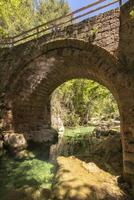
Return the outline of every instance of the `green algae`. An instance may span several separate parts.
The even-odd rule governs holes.
[[[82,138],[83,137],[92,135],[93,131],[95,127],[93,126],[84,126],[86,127],[82,126],[78,126],[80,127],[70,128],[66,128],[64,133],[64,137],[74,138],[78,139],[79,137]]]
[[[53,174],[54,167],[52,164],[47,161],[36,158],[32,152],[31,155],[28,159],[26,159],[21,161],[13,159],[13,158],[7,155],[3,157],[0,161],[0,199],[2,200],[6,200],[5,198],[9,192],[25,187],[43,188],[47,188],[50,189],[51,187],[53,177],[54,173]]]

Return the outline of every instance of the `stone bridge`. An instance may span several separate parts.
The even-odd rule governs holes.
[[[134,5],[134,1],[130,0],[119,9],[112,10],[94,17],[75,24],[70,25],[57,32],[50,33],[39,38],[10,48],[0,48],[0,86],[3,114],[3,121],[4,133],[8,132],[23,133],[27,139],[49,142],[53,140],[55,136],[54,132],[51,128],[51,112],[50,105],[51,95],[54,90],[64,82],[74,78],[87,78],[98,82],[108,88],[115,98],[119,108],[121,123],[121,136],[123,151],[124,175],[132,181],[134,182],[134,19],[131,18],[130,13]]]

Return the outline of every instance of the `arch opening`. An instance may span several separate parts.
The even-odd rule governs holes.
[[[51,117],[52,127],[56,128],[56,125],[58,130],[58,117],[59,119],[59,127],[60,125],[60,121],[62,121],[61,125],[62,124],[66,127],[87,126],[93,123],[96,119],[96,126],[98,120],[107,122],[109,119],[109,128],[111,122],[111,128],[112,126],[112,121],[118,124],[117,128],[118,128],[119,131],[120,120],[120,116],[117,103],[114,97],[108,89],[98,83],[91,80],[85,79],[73,79],[64,83],[57,88],[55,90],[52,94],[51,97]]]
[[[98,83],[88,79],[73,79],[64,83],[54,90],[51,96],[51,126],[57,130],[59,135],[59,140],[58,144],[52,146],[50,153],[50,157],[53,162],[58,156],[74,156],[78,158],[87,162],[94,162],[103,169],[115,175],[120,175],[121,172],[123,172],[122,151],[120,136],[120,116],[117,103],[115,99],[111,93],[107,88],[103,86]],[[108,151],[109,157],[108,159],[105,158]]]

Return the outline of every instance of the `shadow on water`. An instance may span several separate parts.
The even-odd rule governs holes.
[[[55,169],[53,165],[49,161],[49,150],[50,152],[49,146],[37,144],[38,143],[29,143],[29,155],[26,159],[22,160],[14,160],[13,157],[5,155],[0,161],[0,200],[31,200],[36,199],[29,196],[25,198],[23,197],[24,193],[21,190],[24,188],[28,188],[30,194],[32,194],[33,190],[36,191],[47,188],[50,190],[51,188],[53,178]],[[96,144],[88,149],[87,146],[89,143],[82,143],[80,138],[76,143],[74,137],[72,143],[66,141],[68,145],[69,145],[66,150],[66,144],[62,144],[62,148],[66,151],[68,151],[68,156],[73,155],[79,158],[84,161],[89,162],[94,162],[102,169],[109,172],[114,175],[117,175],[114,170],[112,171],[110,167],[112,163],[119,163],[122,159],[122,151],[119,137],[115,138],[111,140],[111,138],[109,143],[108,139]],[[75,180],[70,180],[69,185],[65,183],[60,183],[66,191],[64,198],[66,200],[71,191],[71,185],[74,185]],[[82,185],[75,189],[76,191],[87,190],[91,192],[87,198],[87,199],[91,196],[95,196],[95,192],[92,192],[91,188],[87,185]],[[11,193],[14,193],[16,196],[16,198],[9,198],[12,196]],[[47,191],[45,189],[45,195],[43,190],[41,195],[46,196]],[[75,200],[79,199],[79,193],[75,196]],[[73,146],[72,152],[69,151],[70,146]],[[39,199],[44,200],[44,196],[43,198],[36,198]],[[64,152],[61,152],[61,155],[64,155]],[[94,151],[90,152],[93,147]],[[76,152],[78,155],[72,154]],[[68,171],[64,171],[64,173],[68,173]],[[110,200],[110,196],[106,199]],[[21,197],[17,195],[23,195]],[[81,156],[79,153],[82,152]],[[119,170],[120,169],[120,163],[119,165]],[[85,152],[85,157],[83,156]],[[118,152],[120,154],[117,156]],[[57,184],[56,182],[53,184]],[[117,144],[117,146],[114,145]],[[49,198],[46,199],[49,200]],[[102,145],[103,142],[103,147]],[[88,157],[87,155],[88,152]]]
[[[32,149],[33,144],[32,143],[29,147],[28,156],[26,159],[21,160],[17,160],[13,158],[13,157],[9,155],[5,155],[0,161],[0,199],[3,200],[7,200],[9,196],[9,194],[13,191],[19,190],[25,187],[34,188],[36,189],[41,188],[45,188],[50,189],[51,187],[53,175],[54,166],[48,161],[48,152],[49,150],[45,148],[44,150],[40,144],[40,147],[35,145]]]

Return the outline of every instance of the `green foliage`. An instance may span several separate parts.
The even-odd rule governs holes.
[[[98,27],[94,27],[90,32],[91,32],[91,36],[94,37],[95,37],[98,32]]]
[[[87,80],[81,79],[77,79],[79,80],[72,80],[65,83],[55,90],[52,97],[52,115],[56,116],[60,116],[61,120],[62,119],[65,126],[74,126],[87,124],[92,118],[96,117],[101,119],[104,118],[111,119],[109,118],[114,118],[119,116],[117,105],[113,96],[106,88],[102,86],[95,82]]]
[[[59,17],[60,16],[65,16],[69,10],[68,4],[63,0],[39,0],[39,4],[37,8],[37,14],[36,12],[37,19],[37,23],[39,22],[41,24],[51,20],[51,19],[55,19]]]
[[[133,19],[134,17],[134,9],[130,12],[130,15]]]
[[[0,3],[0,37],[4,37],[9,35],[12,36],[18,34],[23,31],[25,31],[36,26],[56,18],[57,17],[61,16],[66,14],[69,10],[68,4],[63,0],[40,0],[36,6],[33,0],[7,0],[1,0]]]
[[[0,22],[1,29],[3,33],[3,35],[13,35],[21,32],[32,26],[33,13],[32,0],[27,0],[29,1],[24,0],[23,2],[20,0],[13,0],[7,1],[3,0],[1,1],[0,12],[0,18],[1,24]]]

